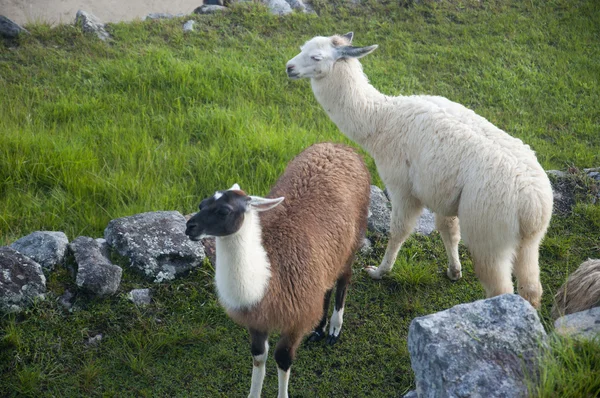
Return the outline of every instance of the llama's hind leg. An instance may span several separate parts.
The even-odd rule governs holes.
[[[326,330],[328,310],[329,308],[332,291],[334,289],[329,289],[325,294],[324,299],[323,310],[323,314],[321,319],[319,323],[315,328],[308,338],[308,342],[317,342],[321,340],[326,337]]]
[[[539,257],[539,248],[541,237],[535,237],[522,240],[518,249],[515,261],[514,271],[517,281],[517,289],[519,294],[525,299],[535,308],[539,308],[541,302],[542,292],[542,286],[540,282]]]
[[[392,195],[392,208],[390,228],[390,236],[384,257],[379,267],[370,266],[365,268],[366,272],[374,279],[381,279],[384,274],[390,272],[396,260],[399,251],[402,244],[414,229],[417,219],[423,208],[421,203],[415,198],[411,197],[404,197],[396,198]]]
[[[493,297],[499,295],[514,292],[512,280],[512,264],[513,254],[511,250],[503,249],[505,250],[497,250],[484,253],[474,250],[471,251],[473,259],[473,265],[475,273],[484,288],[487,298]]]
[[[456,281],[462,277],[461,267],[458,250],[458,246],[460,239],[460,230],[458,217],[447,217],[436,214],[435,217],[436,228],[440,233],[444,244],[448,259],[447,275],[451,280]]]
[[[352,272],[351,266],[350,266],[346,272],[337,280],[334,310],[330,322],[329,335],[326,342],[331,345],[335,344],[339,340],[343,322],[343,318],[347,288],[351,278]]]

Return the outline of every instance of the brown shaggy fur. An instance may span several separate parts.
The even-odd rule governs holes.
[[[370,175],[361,156],[348,146],[323,142],[312,146],[294,158],[269,194],[270,198],[285,197],[284,201],[273,209],[259,214],[263,241],[270,263],[272,275],[264,298],[256,305],[246,310],[228,310],[228,315],[236,322],[251,329],[267,333],[277,330],[291,342],[293,352],[305,334],[315,327],[323,314],[323,301],[326,291],[333,288],[337,279],[344,274],[350,275],[354,254],[361,244],[366,231],[370,190]]]
[[[581,264],[577,270],[570,275],[566,282],[557,292],[555,296],[555,302],[551,314],[554,320],[565,315],[586,310],[600,305],[600,259],[589,259]]]

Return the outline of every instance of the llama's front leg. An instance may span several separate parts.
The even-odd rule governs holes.
[[[381,279],[383,275],[390,272],[396,260],[399,251],[402,244],[413,230],[417,219],[423,208],[421,203],[415,198],[410,197],[406,198],[396,198],[392,195],[392,208],[390,230],[390,236],[384,257],[379,267],[370,266],[365,268],[366,272],[374,279]]]
[[[268,335],[265,333],[250,329],[251,341],[251,351],[253,358],[252,382],[250,392],[248,398],[260,398],[262,387],[266,371],[266,363],[268,352]]]
[[[291,365],[295,357],[295,353],[302,337],[294,333],[283,333],[277,344],[274,355],[278,368],[278,398],[288,398],[288,387]]]
[[[436,214],[435,217],[436,228],[440,233],[444,244],[448,259],[447,275],[451,280],[456,281],[462,277],[461,267],[458,250],[458,246],[460,239],[460,234],[459,221],[458,217],[448,217]]]

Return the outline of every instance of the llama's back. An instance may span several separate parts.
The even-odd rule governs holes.
[[[267,250],[273,274],[269,290],[288,292],[285,296],[267,294],[259,312],[263,314],[279,313],[275,317],[268,317],[276,322],[283,320],[285,324],[272,324],[271,329],[280,330],[302,327],[307,331],[316,325],[322,314],[322,300],[315,300],[332,287],[361,243],[366,229],[370,189],[370,175],[361,157],[351,148],[340,144],[323,143],[311,146],[289,163],[284,173],[270,192],[269,197],[286,197],[280,206],[261,214],[261,224],[263,228],[263,241],[266,248],[277,248],[273,250]]]

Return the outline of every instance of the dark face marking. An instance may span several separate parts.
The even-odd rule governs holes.
[[[242,191],[219,191],[217,195],[210,196],[202,201],[199,206],[199,211],[187,221],[185,233],[190,239],[196,241],[200,239],[202,235],[221,237],[233,234],[241,228],[250,198]]]

